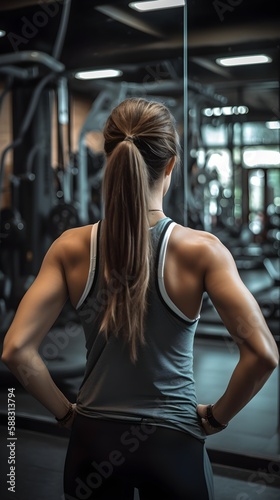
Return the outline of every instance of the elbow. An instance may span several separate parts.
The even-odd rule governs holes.
[[[15,357],[15,353],[13,353],[13,351],[7,348],[4,348],[1,356],[1,360],[7,367],[11,366],[13,362]]]
[[[39,352],[33,346],[29,345],[22,345],[17,343],[11,342],[4,342],[3,351],[1,357],[2,362],[13,372],[17,371],[19,367],[24,366],[31,366],[35,365],[34,356]]]
[[[240,355],[241,359],[248,363],[253,363],[258,373],[264,375],[269,375],[276,369],[279,364],[279,352],[276,343],[270,345],[262,346],[262,348],[257,350],[249,348],[244,343],[240,348]]]
[[[273,338],[272,344],[271,342],[270,348],[268,354],[268,360],[270,364],[272,372],[279,364],[279,350],[277,344]]]
[[[277,347],[276,347],[275,351],[272,356],[271,359],[271,367],[273,371],[279,364],[279,351]]]
[[[21,354],[21,349],[11,345],[10,343],[5,345],[5,342],[4,344],[3,351],[1,356],[1,360],[8,368],[12,368],[13,366],[19,362],[20,352]]]
[[[269,351],[260,356],[260,363],[266,368],[267,372],[271,372],[275,370],[279,364],[279,352],[277,346],[274,346],[276,347],[269,350]]]

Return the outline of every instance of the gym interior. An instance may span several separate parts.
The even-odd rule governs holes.
[[[175,116],[182,147],[181,174],[174,180],[164,201],[166,214],[178,223],[216,235],[232,253],[242,279],[257,300],[279,348],[280,332],[279,283],[280,211],[280,113],[279,109],[280,43],[280,20],[277,2],[270,0],[181,1],[165,2],[161,9],[143,11],[128,0],[103,2],[96,0],[0,0],[0,142],[1,148],[0,181],[1,194],[0,211],[0,337],[1,345],[20,301],[38,273],[43,258],[51,243],[67,229],[93,223],[103,217],[101,188],[104,163],[102,128],[112,108],[127,97],[138,96],[165,102]],[[21,387],[5,365],[1,363],[0,394],[1,465],[2,479],[0,487],[2,499],[35,500],[61,500],[63,467],[69,433],[58,428],[53,417]],[[211,436],[206,442],[213,468],[217,500],[275,500],[280,498],[280,383],[278,367],[260,392],[234,419],[225,432]],[[238,349],[206,294],[204,298],[195,341],[194,368],[198,400],[202,402],[215,401],[223,391],[238,358]],[[74,310],[67,302],[61,314],[40,347],[40,352],[56,383],[72,401],[75,397],[83,377],[85,362],[84,336]],[[6,489],[7,457],[7,390],[15,387],[17,446],[16,450],[17,492],[15,497]],[[249,59],[255,56],[262,64]],[[231,60],[246,56],[248,60]]]

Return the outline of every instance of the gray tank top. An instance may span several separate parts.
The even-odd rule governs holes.
[[[164,266],[166,250],[169,237],[175,224],[170,218],[163,218],[150,230],[154,254],[154,265],[151,273],[145,331],[145,345],[138,347],[138,361],[134,364],[130,361],[129,350],[125,342],[112,334],[107,341],[102,334],[98,334],[100,313],[109,293],[116,293],[118,280],[121,280],[121,276],[114,276],[108,290],[101,290],[98,284],[98,241],[101,223],[94,225],[92,233],[90,266],[87,284],[77,307],[77,311],[85,333],[86,341],[87,359],[85,373],[77,398],[77,411],[87,417],[149,423],[187,432],[203,441],[206,436],[196,412],[197,403],[193,370],[193,344],[195,331],[199,317],[192,319],[186,317],[169,298],[164,287]]]

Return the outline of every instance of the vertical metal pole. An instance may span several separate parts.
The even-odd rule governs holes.
[[[184,98],[183,102],[184,108],[184,119],[183,142],[183,216],[184,226],[187,226],[188,222],[188,209],[187,204],[188,182],[188,68],[188,60],[187,25],[187,1],[184,6],[184,70]]]
[[[51,165],[51,128],[52,94],[47,88],[42,91],[28,131],[20,145],[14,149],[13,160],[13,173],[20,179],[19,198],[19,204],[17,208],[26,224],[26,242],[21,249],[21,274],[24,276],[37,274],[39,270],[44,256],[51,242],[44,228],[53,202],[53,175]],[[26,113],[34,91],[33,87],[24,88],[20,87],[13,90],[13,138],[18,137],[20,127]]]
[[[278,453],[280,453],[280,366],[277,367],[278,373]],[[279,64],[280,60],[280,50],[278,45],[278,111],[277,115],[279,119],[280,101],[280,68]],[[277,345],[280,353],[280,345],[279,334],[278,336]],[[279,129],[278,140],[278,145],[280,149],[280,131]]]

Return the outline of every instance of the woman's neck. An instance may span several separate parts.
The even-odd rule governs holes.
[[[153,209],[155,210],[149,209],[148,218],[150,227],[154,226],[158,221],[166,217],[162,209]]]

